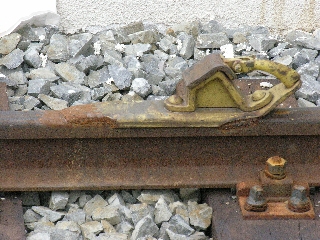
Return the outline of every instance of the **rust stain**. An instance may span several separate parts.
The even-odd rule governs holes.
[[[76,106],[64,109],[60,111],[63,116],[67,122],[69,124],[76,125],[80,125],[84,126],[88,125],[92,126],[93,125],[105,125],[111,128],[114,128],[118,126],[117,121],[107,116],[105,116],[97,109],[96,104],[89,104],[87,105]]]

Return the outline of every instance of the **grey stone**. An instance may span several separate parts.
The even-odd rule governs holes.
[[[124,200],[123,200],[121,195],[119,193],[115,193],[110,197],[109,197],[107,201],[110,206],[125,206],[125,204]]]
[[[142,78],[135,78],[132,82],[132,83],[131,87],[133,91],[143,98],[144,98],[149,95],[152,91],[151,86],[146,79]]]
[[[104,207],[108,205],[108,202],[105,200],[99,195],[96,195],[85,204],[83,209],[88,217],[91,217],[93,213],[93,212],[96,208],[100,208]]]
[[[97,101],[102,100],[106,94],[111,93],[111,89],[105,88],[106,87],[102,87],[98,88],[93,88],[91,91],[91,96],[92,100]]]
[[[201,28],[201,32],[204,33],[216,33],[225,32],[226,29],[225,28],[222,24],[214,20],[210,20],[209,22],[203,24]]]
[[[32,110],[36,107],[40,105],[40,101],[36,98],[35,97],[26,95],[25,97],[24,95],[24,101],[23,103],[24,109],[28,110]]]
[[[318,78],[319,74],[319,64],[318,64],[314,62],[309,62],[305,64],[296,69],[297,72],[301,75],[308,75],[313,77]]]
[[[42,62],[41,58],[38,51],[34,48],[30,48],[29,46],[29,48],[25,53],[24,57],[24,61],[29,65],[34,68],[39,68],[41,66]]]
[[[104,231],[104,232],[108,233],[112,233],[116,232],[116,230],[109,222],[105,220],[102,220],[100,221],[103,227]]]
[[[283,56],[281,57],[285,56],[289,55],[289,56],[293,57],[302,49],[296,48],[298,47],[294,47],[292,48],[284,49],[280,54],[280,56]],[[312,49],[307,49],[310,50]],[[316,49],[315,51],[317,52]]]
[[[189,240],[188,236],[176,233],[169,229],[167,229],[166,232],[168,235],[170,240]]]
[[[124,33],[128,35],[131,34],[142,31],[144,30],[144,26],[142,21],[137,21],[139,22],[134,22],[126,25],[120,28]]]
[[[231,43],[230,42],[226,34],[224,33],[213,33],[209,34],[201,34],[197,37],[196,44],[196,48],[219,48],[224,45],[227,44]]]
[[[314,60],[315,60],[316,57],[318,53],[318,51],[310,49],[302,49],[302,50],[294,55],[293,64],[292,62],[292,67],[295,69],[301,66],[302,65]]]
[[[49,220],[51,222],[55,222],[61,219],[61,218],[66,214],[54,211],[46,207],[40,206],[33,206],[32,209],[35,212]]]
[[[81,191],[73,190],[74,191],[70,191],[69,194],[68,203],[74,203],[78,200],[81,195]]]
[[[24,53],[23,51],[19,49],[16,49],[14,50],[4,57],[0,59],[0,65],[4,65],[5,66],[9,69],[13,69],[19,67],[23,61]]]
[[[170,203],[169,207],[171,210],[174,216],[176,214],[181,216],[185,221],[185,222],[189,224],[189,217],[188,208],[186,204],[180,202],[180,201],[176,201],[178,202]]]
[[[55,228],[51,233],[50,236],[52,240],[62,240],[60,239],[69,240],[78,240],[80,238],[80,234],[75,232],[73,232],[68,230]]]
[[[298,98],[297,101],[298,107],[317,107],[317,106],[316,104],[306,100],[302,98]]]
[[[132,78],[133,74],[130,71],[123,67],[120,67],[116,65],[109,65],[108,67],[109,73],[113,80],[116,86],[121,90],[127,89],[131,86]]]
[[[169,96],[175,93],[177,83],[180,81],[180,78],[175,78],[177,79],[172,79],[163,81],[159,83],[159,86],[161,90],[161,95],[168,96]]]
[[[87,57],[83,57],[81,54],[80,58],[82,56],[81,60],[75,63],[75,65],[78,70],[82,72],[87,73],[91,70],[96,70],[101,67],[103,66],[103,57],[99,55],[91,55]]]
[[[127,203],[131,204],[135,204],[137,201],[137,200],[130,192],[125,190],[121,190],[121,195],[123,200]]]
[[[79,198],[79,207],[82,208],[83,208],[88,201],[92,199],[91,195],[87,194],[86,195],[83,191]]]
[[[255,50],[259,52],[263,51],[267,51],[274,47],[274,46],[277,41],[277,40],[269,36],[262,34],[254,34],[248,37],[249,44],[255,49]]]
[[[301,78],[302,83],[301,88],[297,90],[295,94],[296,98],[303,98],[309,101],[314,103],[319,99],[320,95],[320,82],[316,81],[315,78],[307,75],[302,75]]]
[[[49,208],[55,211],[57,210],[61,210],[65,209],[66,206],[68,202],[69,194],[66,192],[52,192],[51,195],[49,203]]]
[[[201,60],[207,55],[206,52],[196,48],[194,48],[194,59],[199,61]]]
[[[195,233],[190,236],[189,236],[188,240],[208,240],[210,239],[206,236],[205,235],[203,232],[195,232]]]
[[[88,49],[91,43],[92,38],[92,34],[88,33],[79,33],[81,34],[76,34],[69,37],[69,50],[71,57],[75,57],[85,53]]]
[[[127,234],[119,233],[102,233],[96,238],[94,239],[97,240],[126,240],[128,239],[128,235]]]
[[[115,225],[120,223],[121,221],[121,216],[119,210],[119,208],[115,206],[113,206],[107,205],[109,206],[99,207],[93,210],[92,215],[92,219],[95,220],[99,221],[103,219],[104,220],[108,221],[110,224]]]
[[[159,67],[162,63],[158,57],[151,54],[145,54],[145,55],[141,57],[142,64],[143,68],[146,73],[146,77],[144,77],[148,80],[149,84],[157,84],[162,81],[165,76],[165,74],[161,68]]]
[[[27,39],[32,42],[38,42],[42,39],[39,38],[46,38],[46,31],[44,27],[34,27],[29,25],[25,25],[25,26],[17,31],[22,36],[24,40]]]
[[[169,51],[177,40],[176,38],[172,36],[166,35],[165,37],[160,39],[159,44],[159,48],[163,51],[167,53],[169,53]]]
[[[79,71],[76,67],[70,64],[66,63],[63,62],[63,63],[56,64],[55,69],[56,73],[65,81],[70,82],[82,84],[84,83],[84,79],[85,75],[84,73]]]
[[[145,31],[136,32],[128,35],[129,39],[130,39],[132,44],[141,43],[148,44],[152,44],[157,42],[158,38],[158,37],[154,31],[149,30],[145,30]]]
[[[133,204],[128,208],[130,209],[133,223],[135,225],[143,218],[148,215],[149,215],[153,214],[151,213],[149,208],[147,204],[145,203],[141,203],[143,204]]]
[[[38,192],[21,192],[20,198],[22,202],[22,205],[25,206],[29,206],[40,205],[40,201],[39,194]]]
[[[146,44],[136,43],[138,44],[126,45],[125,50],[125,54],[128,55],[132,55],[140,57],[144,54],[149,52],[151,50],[151,46],[150,44]]]
[[[35,79],[49,79],[49,80],[53,79],[57,79],[57,75],[51,69],[47,68],[37,68],[39,69],[34,69],[30,71],[30,72],[27,76],[27,78],[34,80]]]
[[[167,67],[176,69],[180,71],[181,72],[187,69],[188,67],[188,63],[181,57],[174,57],[170,59],[169,59],[167,63],[168,66]]]
[[[246,43],[248,41],[247,38],[247,34],[240,32],[234,32],[232,36],[232,42],[236,44],[242,43]]]
[[[50,40],[50,44],[48,48],[47,53],[48,59],[52,60],[54,62],[59,62],[66,61],[70,58],[69,49],[68,39],[65,35],[59,34],[53,34]]]
[[[103,83],[107,82],[109,80],[110,76],[109,72],[107,67],[105,67],[101,69],[96,71],[90,71],[90,73],[87,78],[87,83],[90,88],[101,87]]]
[[[150,216],[146,216],[137,223],[133,232],[130,239],[132,240],[136,240],[141,237],[143,237],[147,235],[153,236],[157,234],[159,232],[159,228],[157,226],[153,221],[153,220]]]
[[[75,235],[78,235],[78,238],[81,233],[81,230],[79,224],[73,221],[60,221],[58,222],[57,222],[55,226],[57,228],[55,229],[60,229],[69,231],[73,233],[75,233]]]
[[[180,56],[187,60],[188,59],[192,57],[194,53],[195,42],[193,37],[184,33],[180,33],[177,37],[179,39],[177,40],[181,42],[181,44],[180,46],[178,42],[178,51]]]
[[[160,223],[168,221],[171,218],[172,214],[172,213],[168,205],[164,199],[163,197],[160,197],[158,201],[155,206],[155,210],[154,212],[155,218],[155,222],[156,224],[160,224]]]
[[[163,61],[166,61],[169,57],[170,56],[166,53],[160,50],[155,50],[154,52],[154,56],[155,56],[159,59]]]
[[[37,79],[33,80],[29,80],[28,87],[28,94],[32,96],[36,97],[40,94],[49,94],[50,90],[51,83],[49,80],[43,79]]]
[[[26,223],[30,223],[39,221],[42,217],[41,215],[35,212],[31,209],[28,209],[24,214],[23,216],[25,224]]]
[[[275,47],[271,49],[269,49],[271,50],[267,52],[269,53],[267,53],[269,57],[273,58],[279,56],[285,49],[288,45],[288,43],[284,42],[285,43],[280,43]]]
[[[23,96],[27,94],[28,89],[27,84],[24,84],[16,86],[14,93],[15,96]]]
[[[116,41],[116,43],[121,44],[126,44],[130,43],[130,38],[129,38],[127,33],[124,30],[120,29],[113,29],[112,31],[115,39]]]
[[[188,204],[188,208],[190,223],[192,225],[198,229],[204,230],[208,228],[210,226],[212,217],[212,208],[207,205],[206,203],[202,204],[199,204],[196,202],[189,201]]]
[[[81,209],[76,209],[72,210],[70,209],[63,219],[65,221],[71,221],[75,222],[80,225],[84,223],[86,219],[86,215],[84,211]]]
[[[167,222],[163,222],[161,225],[159,232],[159,234],[158,238],[164,240],[170,240],[169,236],[166,231],[168,229],[171,227],[171,226],[172,225]]]
[[[93,235],[96,235],[103,231],[103,228],[101,223],[97,221],[92,221],[81,224],[80,226],[83,236],[85,239]]]
[[[102,100],[102,102],[109,101],[120,101],[122,98],[122,94],[120,93],[108,93]]]
[[[133,74],[135,78],[145,78],[146,74],[142,68],[142,64],[140,62],[135,56],[129,55],[124,57],[123,60],[127,69]]]
[[[71,85],[67,84],[61,84],[59,85],[55,85],[50,87],[50,89],[55,97],[59,98],[68,102],[69,105],[71,105],[76,101],[80,99],[83,93],[81,90]]]
[[[184,22],[176,24],[174,24],[171,28],[173,32],[177,35],[182,32],[184,32],[188,34],[193,36],[195,38],[199,35],[200,31],[200,22],[196,20],[197,21],[188,22]]]
[[[293,60],[293,58],[289,55],[285,55],[287,56],[281,56],[283,57],[278,56],[273,59],[273,61],[284,65],[289,66],[292,64]]]
[[[54,110],[60,110],[64,109],[68,107],[68,102],[64,100],[56,98],[54,98],[44,94],[39,94],[38,97],[43,103],[51,109]]]
[[[4,36],[0,39],[0,54],[2,54],[6,55],[13,51],[16,47],[21,39],[21,35],[17,33],[11,33],[11,34]]]
[[[126,103],[137,102],[145,100],[140,96],[134,92],[133,91],[129,91],[127,94],[123,95],[122,94],[121,100],[122,102]]]
[[[170,224],[172,225],[168,228],[175,233],[184,235],[189,236],[196,231],[191,227],[190,227],[188,223],[186,223],[182,217],[178,215],[174,215],[169,221],[169,225]]]
[[[180,187],[179,192],[181,199],[185,202],[189,202],[187,201],[191,200],[195,202],[201,201],[200,200],[201,195],[200,193],[200,189],[198,188],[181,188]]]
[[[54,223],[49,221],[48,220],[46,217],[43,217],[37,222],[27,224],[28,229],[33,230],[35,232],[46,232],[51,233],[53,231],[54,227]]]
[[[132,233],[134,229],[133,225],[129,222],[125,220],[123,221],[122,221],[117,225],[116,226],[116,231],[120,233],[125,234],[129,236],[131,236]]]
[[[24,73],[22,68],[20,67],[19,67],[15,69],[7,69],[7,68],[2,66],[1,68],[0,66],[0,73],[4,74],[10,81],[10,84],[6,84],[9,86],[13,86],[16,88],[19,86],[17,85],[22,85],[27,83],[27,79],[25,74]]]
[[[294,45],[296,45],[311,49],[320,50],[320,43],[318,39],[316,38],[310,33],[299,30],[295,30],[290,32],[286,35],[286,40],[290,43]]]
[[[50,233],[42,232],[33,232],[27,236],[26,240],[52,240],[50,236]]]
[[[103,54],[104,56],[104,62],[108,64],[118,65],[119,66],[123,66],[122,58],[122,54],[116,50],[106,49]]]
[[[178,199],[178,196],[171,190],[143,190],[138,198],[137,198],[140,202],[148,204],[156,204],[156,202],[161,198],[159,197],[163,197],[165,201],[169,202],[169,203],[173,202]]]

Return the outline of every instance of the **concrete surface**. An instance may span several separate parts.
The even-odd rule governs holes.
[[[239,24],[258,25],[264,25],[269,27],[277,32],[282,32],[293,29],[301,29],[309,31],[320,27],[320,0],[250,0],[246,1],[240,0],[194,0],[192,1],[180,0],[97,0],[57,0],[57,11],[61,16],[61,28],[70,33],[87,26],[92,25],[100,25],[104,26],[114,24],[124,24],[141,20],[147,22],[161,23],[170,24],[196,20],[197,19],[204,22],[214,19],[229,26],[238,26]]]

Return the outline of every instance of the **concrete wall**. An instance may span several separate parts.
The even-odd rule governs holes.
[[[310,31],[320,27],[320,0],[219,0],[121,0],[57,0],[57,11],[61,16],[61,27],[69,32],[72,32],[83,27],[90,25],[100,25],[123,24],[141,20],[148,22],[171,24],[198,19],[204,22],[214,19],[229,26],[236,26],[240,24],[257,25],[264,25],[279,32],[284,30],[299,29]]]

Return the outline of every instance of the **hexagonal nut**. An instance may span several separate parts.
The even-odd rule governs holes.
[[[266,167],[265,172],[267,176],[273,178],[278,179],[282,179],[286,177],[286,160],[278,156],[276,156],[269,158],[266,162]]]

